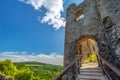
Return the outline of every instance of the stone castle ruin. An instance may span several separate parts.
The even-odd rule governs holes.
[[[90,54],[95,53],[100,55],[110,63],[120,69],[120,0],[83,0],[85,1],[78,5],[74,4],[74,3],[69,6],[66,11],[66,24],[65,41],[64,60],[64,67],[67,67],[74,59],[78,54],[82,60],[83,59]],[[113,74],[112,72],[111,74]],[[116,76],[115,74],[114,76]]]

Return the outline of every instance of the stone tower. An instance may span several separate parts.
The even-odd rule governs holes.
[[[76,48],[77,50],[76,42],[83,37],[89,38],[92,37],[96,40],[99,50],[99,54],[105,58],[111,63],[116,66],[120,69],[120,33],[120,0],[83,0],[85,1],[78,5],[74,4],[74,3],[69,6],[66,11],[66,26],[65,39],[64,62],[64,67],[65,67],[71,63],[75,57],[75,56],[77,53]]]

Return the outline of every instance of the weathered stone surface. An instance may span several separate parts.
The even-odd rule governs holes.
[[[84,0],[84,2],[78,5],[72,4],[67,8],[66,13],[66,26],[65,39],[64,62],[64,67],[65,67],[71,63],[71,61],[73,61],[76,55],[77,53],[78,55],[77,49],[81,46],[76,46],[77,43],[76,42],[80,40],[81,40],[82,36],[84,38],[83,36],[90,36],[94,38],[94,39],[97,43],[99,50],[99,52],[98,52],[101,56],[105,58],[111,63],[118,67],[120,69],[120,33],[120,0]],[[84,15],[84,18],[80,19],[77,18],[82,15],[83,15]],[[88,51],[87,49],[86,52]],[[84,49],[83,51],[85,51]],[[117,78],[115,79],[117,80]]]

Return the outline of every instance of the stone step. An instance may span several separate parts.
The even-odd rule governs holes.
[[[85,75],[78,75],[76,80],[106,80],[106,79],[104,75],[102,76],[97,76]]]
[[[79,70],[82,72],[102,72],[102,70],[96,70],[84,69]]]
[[[80,72],[81,75],[87,75],[98,76],[102,76],[104,74],[101,72]]]
[[[102,72],[102,69],[98,68],[99,69],[80,69],[81,72]]]
[[[80,69],[92,69],[90,70],[98,69],[102,69],[99,67],[93,68],[89,68],[88,66],[88,68],[80,67]]]
[[[94,68],[91,66],[92,67],[88,66],[90,67],[87,66],[85,67],[80,67],[80,75],[79,73],[76,80],[108,80],[108,79],[103,73],[102,69],[99,67]]]

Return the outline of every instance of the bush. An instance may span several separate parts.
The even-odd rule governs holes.
[[[97,58],[96,54],[91,54],[90,56],[83,61],[83,63],[93,62],[97,62]]]
[[[31,71],[30,71],[29,67],[28,69],[20,70],[19,73],[14,77],[17,78],[19,80],[32,80],[33,76],[33,72]]]
[[[15,65],[13,64],[11,60],[6,59],[5,61],[0,61],[0,71],[4,74],[8,76],[13,76],[17,74],[17,70]]]

